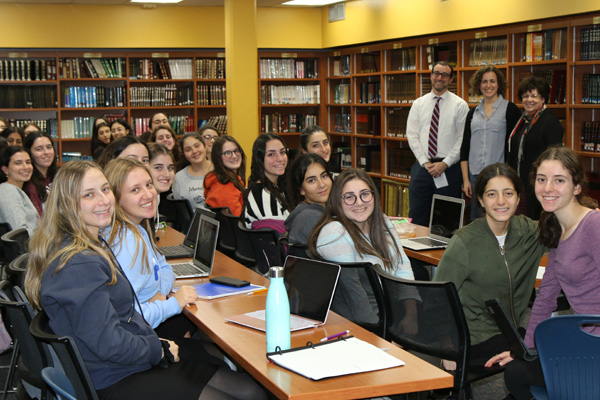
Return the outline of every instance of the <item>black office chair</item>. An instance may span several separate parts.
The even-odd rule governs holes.
[[[254,253],[255,265],[256,271],[262,274],[266,274],[271,266],[281,266],[283,261],[283,256],[278,253],[278,245],[277,247],[278,234],[276,231],[269,229],[262,229],[256,230],[246,228],[243,222],[239,219],[238,224],[239,230],[245,233],[251,244],[251,247]]]
[[[20,228],[11,231],[4,234],[0,239],[3,243],[6,258],[8,263],[12,262],[16,258],[20,255],[26,253],[28,250],[29,234],[26,228]]]
[[[15,300],[11,298],[11,284],[7,281],[3,281],[0,285],[0,307],[5,308],[7,319],[7,326],[12,333],[14,342],[13,353],[3,392],[3,400],[5,399],[8,392],[8,388],[12,387],[12,383],[17,369],[19,378],[35,388],[36,389],[30,389],[31,393],[23,393],[24,387],[19,385],[17,391],[17,397],[20,398],[29,396],[44,399],[53,399],[52,395],[42,377],[41,372],[45,365],[45,357],[29,330],[29,326],[34,316],[34,312],[29,302],[19,299]]]
[[[83,360],[74,340],[68,336],[59,336],[54,334],[49,326],[49,320],[47,315],[44,311],[40,311],[34,318],[30,325],[30,332],[40,345],[45,349],[45,353],[49,354],[49,347],[52,347],[61,365],[62,369],[74,388],[76,394],[75,398],[79,400],[98,400],[95,389]],[[49,364],[45,366],[57,366]]]
[[[218,244],[217,246],[218,250],[232,258],[233,258],[235,253],[236,247],[236,239],[230,223],[228,219],[222,214],[226,210],[231,214],[229,207],[207,207],[212,211],[216,213],[216,218],[219,222],[219,233]]]
[[[8,279],[12,284],[16,286],[23,287],[24,279],[27,268],[28,253],[24,253],[19,256],[12,261],[9,265],[7,269],[7,275]]]
[[[0,240],[0,267],[4,268],[4,267],[8,265],[9,261],[7,260],[4,243]],[[0,223],[0,237],[4,235],[6,233],[10,232],[11,230],[10,224],[6,223]]]
[[[251,242],[245,231],[242,231],[239,226],[240,216],[233,216],[229,210],[222,210],[221,214],[229,224],[230,228],[234,234],[236,245],[233,258],[240,263],[249,268],[254,268],[256,264],[256,261]]]
[[[307,254],[307,250],[308,248],[306,244],[290,243],[288,236],[283,236],[278,239],[278,248],[277,252],[285,259],[286,256],[291,255],[298,257],[305,258],[310,258]]]
[[[459,297],[455,285],[451,282],[414,281],[401,279],[391,275],[379,268],[374,268],[383,286],[385,302],[388,312],[387,339],[396,342],[409,351],[435,358],[437,363],[441,359],[456,361],[456,371],[447,371],[454,375],[453,391],[459,394],[457,398],[471,399],[471,383],[504,371],[502,367],[497,366],[490,368],[469,366],[470,334]],[[406,314],[406,310],[411,308],[416,311],[415,315]]]
[[[379,280],[374,270],[375,266],[371,262],[342,263],[335,261],[330,261],[336,264],[339,264],[342,268],[341,274],[344,274],[344,269],[357,269],[363,285],[368,284],[365,288],[366,291],[372,293],[376,301],[378,320],[376,323],[370,323],[354,320],[351,316],[343,315],[347,319],[387,340],[387,333],[386,329],[388,317],[388,310],[385,305],[384,293]],[[306,248],[306,253],[308,257],[316,260],[329,261],[313,253]],[[335,297],[341,288],[339,281],[331,309],[335,312],[337,312],[335,307],[336,301]]]
[[[159,204],[159,212],[166,217],[168,222],[172,222],[173,228],[182,233],[186,233],[192,220],[194,212],[188,200],[184,199],[174,199],[172,193],[166,197],[167,201],[165,202],[161,202],[161,205],[165,204],[162,210]]]

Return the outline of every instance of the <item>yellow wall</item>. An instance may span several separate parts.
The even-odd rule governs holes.
[[[357,0],[346,3],[346,20],[328,23],[328,8],[323,6],[322,13],[323,48],[333,47],[443,32],[476,28],[559,16],[600,10],[600,2],[595,0],[450,0],[443,2],[439,0]]]
[[[0,12],[3,22],[0,47],[9,48],[225,48],[223,7],[159,7],[147,10],[139,6],[68,5],[62,4],[0,4]],[[320,9],[315,8],[305,9],[259,8],[257,12],[258,48],[321,48],[321,37]]]

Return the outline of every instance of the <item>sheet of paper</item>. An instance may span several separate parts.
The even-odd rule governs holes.
[[[537,271],[536,278],[536,279],[542,280],[545,272],[545,267],[541,266],[539,266]]]
[[[435,178],[433,178],[435,186],[439,189],[444,187],[448,186],[448,182],[444,171],[439,177]]]

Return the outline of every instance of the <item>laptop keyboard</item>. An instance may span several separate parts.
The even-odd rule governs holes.
[[[180,246],[167,246],[163,247],[160,247],[159,250],[165,257],[178,257],[176,256],[182,257],[193,256],[193,250],[191,249],[187,249]]]
[[[437,240],[428,237],[424,237],[422,238],[418,238],[410,239],[411,241],[424,245],[434,247],[441,246],[445,246],[448,244],[445,242]]]
[[[290,317],[290,327],[292,330],[295,329],[302,328],[307,326],[307,319],[291,314]],[[245,315],[261,320],[265,320],[266,316],[265,310],[256,310],[258,311],[246,313]]]
[[[206,273],[202,274],[202,272],[192,264],[186,263],[181,263],[179,264],[173,264],[171,265],[174,272],[176,276],[184,276],[193,275],[204,276],[208,276],[208,274]]]

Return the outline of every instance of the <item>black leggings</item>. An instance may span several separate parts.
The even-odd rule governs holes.
[[[506,365],[504,376],[505,383],[512,396],[517,400],[528,400],[532,398],[530,386],[533,385],[545,386],[541,366],[539,359],[534,361],[529,362],[521,359],[515,359]]]

